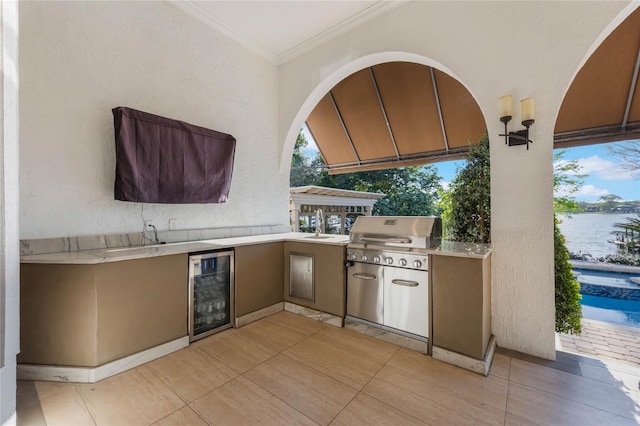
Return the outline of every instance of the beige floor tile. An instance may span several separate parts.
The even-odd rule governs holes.
[[[236,377],[238,373],[198,348],[194,347],[189,347],[153,361],[147,365],[165,384],[187,403],[191,402]]]
[[[387,364],[364,388],[362,392],[386,403],[429,424],[436,425],[454,424],[459,425],[503,425],[505,418],[504,406],[498,409],[458,393],[443,385],[442,380],[426,380],[407,370]]]
[[[331,327],[321,322],[311,319],[286,311],[282,311],[265,318],[264,321],[275,322],[280,325],[285,326],[308,335],[313,334],[325,328]]]
[[[511,358],[507,356],[498,353],[494,353],[494,354],[489,374],[492,376],[502,377],[508,380],[510,367]]]
[[[306,338],[309,334],[294,328],[287,326],[276,321],[271,321],[265,320],[251,323],[239,329],[241,334],[256,342],[261,344],[275,352],[281,352],[295,344]]]
[[[16,426],[46,426],[46,422],[42,410],[35,385],[36,382],[21,380],[17,380],[16,401]]]
[[[507,412],[512,418],[520,418],[532,423],[543,425],[586,426],[592,425],[597,426],[616,426],[637,425],[635,420],[615,414],[535,389],[511,383],[507,407]],[[514,422],[513,424],[529,424],[522,422],[522,423]]]
[[[508,413],[507,412],[505,422],[505,426],[542,426],[538,423],[535,423],[531,421],[524,419],[518,417],[512,414]]]
[[[191,407],[211,425],[251,425],[255,424],[268,425],[316,425],[316,423],[249,380],[240,376],[192,403]]]
[[[78,385],[73,383],[40,382],[36,382],[35,385],[38,395],[44,416],[48,426],[89,425],[96,425],[78,389]]]
[[[268,391],[321,425],[326,425],[356,396],[357,390],[286,356],[281,354],[248,371],[244,376]]]
[[[381,426],[396,426],[425,425],[427,424],[407,414],[369,396],[360,392],[335,419],[330,426],[368,426],[372,425]]]
[[[399,346],[350,330],[333,327],[328,327],[311,336],[312,338],[325,343],[328,343],[341,350],[382,364],[388,361],[400,348]]]
[[[191,408],[186,406],[173,413],[154,424],[153,426],[207,426],[207,423]]]
[[[617,386],[626,391],[624,392],[638,392],[638,384],[640,380],[640,376],[622,371],[619,371],[587,363],[580,362],[579,366],[583,377],[592,379]]]
[[[519,360],[513,359],[511,365],[510,382],[533,388],[554,395],[572,400],[589,406],[634,419],[640,414],[640,408],[636,402],[638,392],[635,390],[631,392],[622,385],[607,384],[596,380],[548,368]]]
[[[319,340],[313,335],[283,352],[284,354],[337,380],[358,390],[362,388],[375,374],[383,366],[383,362],[372,360],[370,356],[363,356],[335,346],[324,339]]]
[[[239,373],[243,373],[261,363],[274,356],[277,352],[272,350],[260,343],[255,341],[241,333],[240,329],[231,329],[199,341],[197,347],[225,364]]]
[[[84,400],[97,425],[99,426],[152,424],[185,405],[183,401],[166,386],[147,366],[144,365],[96,383],[77,385]]]
[[[392,367],[398,370],[393,373],[398,373],[402,376],[422,380],[430,387],[432,386],[446,388],[457,395],[475,403],[489,406],[501,411],[505,409],[508,389],[508,379],[497,376],[486,377],[434,359],[428,356],[408,350],[402,349],[392,358],[376,377],[383,377]]]

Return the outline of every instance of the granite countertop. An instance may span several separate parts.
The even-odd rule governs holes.
[[[429,251],[429,254],[440,255],[485,259],[491,252],[491,246],[488,244],[462,242],[442,241],[440,246],[434,249]]]
[[[256,244],[287,241],[320,244],[345,246],[349,241],[349,237],[345,235],[335,235],[323,234],[318,238],[315,234],[291,232],[287,233],[269,234],[174,243],[133,247],[124,247],[77,251],[25,255],[21,257],[21,263],[64,264],[95,264],[188,253],[223,249]],[[491,251],[490,245],[486,244],[463,243],[443,241],[440,247],[429,250],[427,254],[477,258],[485,258]]]
[[[335,235],[323,234],[317,239],[313,233],[285,233],[235,237],[196,241],[132,247],[124,247],[77,251],[37,254],[21,256],[21,263],[64,264],[93,264],[113,262],[187,253],[222,249],[248,245],[274,242],[291,241],[333,245],[346,245],[350,237],[343,235]]]

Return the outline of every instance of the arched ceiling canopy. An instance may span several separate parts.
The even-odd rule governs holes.
[[[381,169],[420,164],[464,157],[470,144],[477,144],[486,132],[486,127],[481,110],[469,92],[457,80],[434,68],[419,64],[406,62],[390,62],[376,65],[359,71],[345,78],[325,95],[310,114],[306,122],[331,173],[343,173],[364,170]]]
[[[556,146],[573,146],[640,138],[640,87],[638,80],[640,65],[640,8],[638,8],[610,34],[591,56],[576,76],[565,97],[561,106],[555,128],[554,141]]]

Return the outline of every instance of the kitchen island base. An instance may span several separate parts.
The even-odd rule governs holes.
[[[409,333],[404,333],[398,330],[393,330],[385,327],[378,324],[352,317],[346,316],[344,327],[363,334],[412,350],[426,354],[429,354],[429,347],[427,339],[417,336],[413,336]]]
[[[108,363],[97,367],[80,367],[45,365],[18,364],[17,369],[17,380],[23,380],[86,383],[95,383],[99,381],[123,372],[172,353],[189,346],[189,336],[185,336],[180,338],[114,361]]]
[[[432,349],[432,357],[436,359],[474,372],[486,376],[488,375],[492,360],[496,347],[495,337],[492,335],[483,359],[478,359],[439,347],[434,345]]]

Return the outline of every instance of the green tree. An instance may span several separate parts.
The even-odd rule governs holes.
[[[490,243],[490,220],[491,216],[490,203],[490,161],[489,140],[486,134],[477,145],[470,147],[466,164],[457,174],[450,184],[449,189],[441,195],[440,206],[442,210],[443,227],[446,238],[453,241],[461,241],[481,243]]]
[[[554,213],[554,254],[555,276],[555,328],[556,332],[576,334],[581,334],[581,325],[582,311],[580,301],[581,297],[580,293],[580,285],[574,277],[569,259],[569,253],[566,247],[565,237],[561,233],[558,224],[558,219]]]
[[[365,171],[346,174],[331,175],[326,172],[321,173],[317,185],[321,186],[360,191],[369,192],[376,192],[386,194],[374,206],[373,215],[417,216],[437,215],[440,211],[437,206],[438,193],[441,188],[440,179],[435,168],[429,165],[419,167],[415,166],[391,169]]]
[[[571,212],[580,211],[578,203],[572,195],[579,190],[587,175],[579,174],[580,166],[576,160],[564,160],[565,149],[554,153],[554,233],[555,307],[556,311],[555,318],[555,328],[557,332],[576,334],[581,334],[582,307],[580,301],[580,284],[573,275],[569,252],[566,246],[566,241],[559,228],[560,221],[558,215],[569,216]]]
[[[554,153],[554,161],[553,165],[554,173],[553,179],[554,197],[554,213],[569,216],[571,212],[576,212],[581,210],[579,204],[572,195],[579,190],[587,175],[579,174],[580,166],[576,160],[564,160],[565,150],[559,150]]]
[[[303,148],[308,147],[308,141],[301,129],[296,140],[292,157],[290,176],[290,187],[294,187],[310,185],[314,185],[318,178],[319,174],[318,170],[325,164],[317,164],[309,159],[303,152]]]
[[[603,210],[608,213],[612,212],[619,202],[623,200],[621,197],[615,194],[608,194],[600,197],[599,199],[603,204]]]

